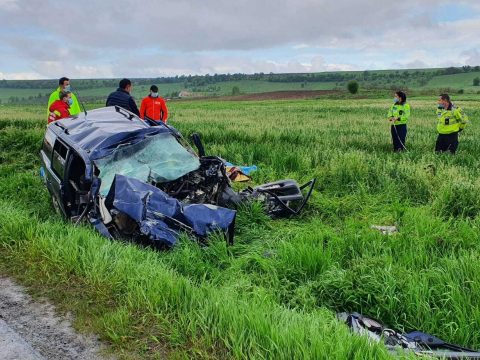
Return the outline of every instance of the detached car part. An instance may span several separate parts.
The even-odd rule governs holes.
[[[480,352],[462,347],[457,345],[450,344],[434,336],[418,331],[407,333],[400,333],[386,327],[376,320],[369,318],[358,313],[340,313],[336,315],[340,321],[345,322],[354,333],[366,336],[371,340],[375,342],[384,343],[389,352],[396,355],[401,351],[409,352],[419,356],[446,359],[480,359]]]
[[[77,223],[88,221],[101,233],[107,237],[130,239],[137,242],[152,243],[161,247],[170,247],[175,244],[180,232],[187,232],[203,242],[212,231],[222,231],[229,242],[233,242],[233,232],[236,214],[235,209],[242,202],[252,200],[263,201],[267,212],[273,216],[295,216],[302,210],[312,193],[315,179],[300,187],[294,180],[284,180],[247,189],[238,193],[232,189],[223,160],[215,156],[205,156],[203,146],[198,135],[193,135],[193,140],[199,151],[199,157],[177,130],[170,126],[142,120],[128,111],[116,106],[97,109],[81,114],[76,119],[63,119],[52,123],[48,126],[40,153],[45,183],[51,195],[54,206],[64,217]]]
[[[313,179],[301,186],[299,186],[295,180],[285,180],[269,183],[252,188],[248,188],[240,193],[240,195],[246,198],[252,198],[264,201],[268,213],[273,216],[277,217],[297,215],[301,212],[312,194],[316,179]],[[305,197],[302,192],[305,188],[309,188]],[[296,208],[293,208],[294,204],[298,204]]]

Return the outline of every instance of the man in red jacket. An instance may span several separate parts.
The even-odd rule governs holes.
[[[48,120],[49,124],[60,119],[70,117],[70,107],[74,101],[71,97],[71,92],[67,91],[61,91],[59,94],[59,100],[54,101],[49,108],[50,114]]]
[[[141,119],[145,119],[147,117],[152,120],[157,121],[162,121],[166,124],[168,117],[168,110],[164,99],[158,96],[158,88],[155,84],[150,87],[150,94],[142,100],[140,110],[140,115]]]

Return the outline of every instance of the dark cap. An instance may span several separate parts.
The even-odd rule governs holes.
[[[156,85],[152,85],[150,88],[150,90],[154,92],[158,92],[158,87]]]

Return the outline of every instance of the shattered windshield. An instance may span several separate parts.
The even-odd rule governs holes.
[[[154,181],[160,183],[175,180],[186,174],[199,168],[200,164],[199,159],[193,154],[188,151],[169,133],[162,133],[146,139],[133,145],[127,144],[121,145],[110,155],[104,158],[96,160],[95,163],[100,171],[99,177],[102,181],[100,191],[101,196],[106,196],[112,184],[115,174],[119,174],[134,178],[145,182]]]

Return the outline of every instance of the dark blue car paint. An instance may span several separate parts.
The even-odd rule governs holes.
[[[62,180],[51,170],[53,152],[46,153],[41,149],[41,157],[45,173],[46,186],[59,205],[65,217],[69,217],[64,198],[67,179],[67,173],[75,155],[82,160],[85,166],[83,181],[91,186],[89,190],[90,201],[85,212],[89,211],[89,222],[103,235],[111,237],[96,208],[96,198],[98,194],[99,180],[95,175],[94,161],[109,155],[121,144],[139,142],[147,137],[166,132],[178,137],[177,130],[167,126],[151,126],[129,112],[117,107],[108,107],[79,114],[78,118],[60,120],[49,125],[47,131],[54,147],[56,142],[62,142],[68,149]],[[227,233],[231,241],[236,212],[229,209],[199,204],[185,206],[156,187],[131,178],[117,175],[112,188],[107,198],[106,204],[128,215],[138,223],[140,231],[151,239],[173,247],[178,236],[178,231],[191,229],[191,233],[201,238],[216,230],[221,230]]]
[[[138,223],[142,233],[148,236],[152,240],[168,247],[175,245],[179,230],[189,229],[196,236],[203,238],[212,232],[219,230],[225,233],[232,233],[236,214],[234,210],[210,205],[198,204],[185,205],[173,198],[154,186],[122,175],[116,175],[106,199],[106,208],[113,208],[127,215]]]

